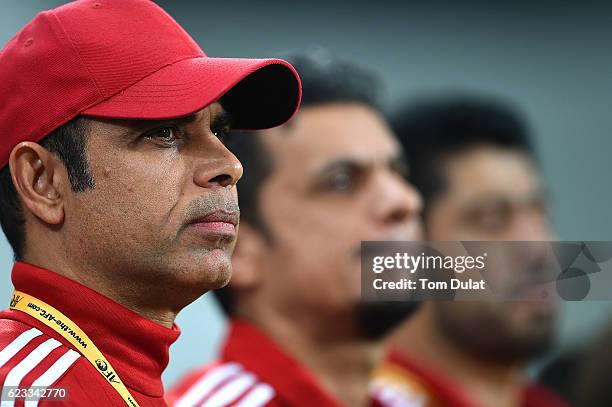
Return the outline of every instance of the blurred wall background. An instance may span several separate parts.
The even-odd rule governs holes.
[[[160,0],[160,4],[182,24],[210,56],[266,57],[285,51],[322,47],[380,73],[388,91],[388,104],[432,92],[473,91],[506,98],[518,105],[532,125],[543,160],[543,169],[551,192],[554,220],[560,238],[566,240],[612,240],[612,193],[609,164],[612,147],[612,55],[609,48],[612,35],[612,3],[567,1],[468,1],[390,2],[314,0],[303,2],[234,0],[230,1]],[[212,359],[223,334],[224,321],[209,293],[186,309],[177,320],[184,333],[172,349],[171,363],[163,378],[169,385],[186,369]],[[589,337],[612,313],[612,304],[605,302],[565,303],[557,351]],[[57,6],[64,2],[49,0],[13,0],[0,4],[0,44],[4,44],[39,11]],[[12,288],[8,280],[13,252],[0,234],[0,266],[4,277],[0,279],[0,298],[7,298]]]

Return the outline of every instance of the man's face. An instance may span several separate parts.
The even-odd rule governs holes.
[[[404,178],[405,165],[399,145],[378,113],[371,108],[358,104],[329,104],[303,108],[289,126],[267,131],[261,134],[263,144],[272,157],[273,171],[261,188],[259,198],[262,218],[271,236],[266,248],[266,294],[276,308],[292,316],[301,315],[319,316],[354,312],[360,296],[360,244],[362,240],[412,240],[420,238],[420,196]]]
[[[485,146],[480,146],[455,154],[442,161],[441,171],[446,182],[444,190],[430,202],[426,228],[428,238],[432,240],[550,240],[551,234],[545,199],[539,177],[531,159],[524,153],[517,150]]]
[[[489,241],[495,240],[546,241],[553,239],[540,179],[531,159],[521,151],[481,145],[443,159],[441,171],[446,182],[444,191],[432,200],[426,221],[427,240],[466,240]],[[436,302],[432,303],[437,322],[447,335],[485,357],[528,357],[546,348],[553,336],[556,307],[552,301],[530,302],[459,302],[450,303]],[[529,264],[524,264],[524,268],[543,266],[542,257],[546,254],[535,246]],[[514,277],[508,274],[506,281],[511,285]],[[513,273],[515,277],[520,273]]]
[[[227,130],[227,116],[219,104],[216,103],[186,118],[164,121],[91,120],[88,130],[87,155],[95,186],[90,190],[73,194],[66,203],[66,236],[77,237],[66,243],[71,257],[82,259],[84,266],[97,271],[104,270],[107,278],[114,278],[128,291],[130,284],[155,283],[171,295],[184,289],[183,298],[200,295],[203,289],[219,288],[228,280],[231,272],[230,257],[234,247],[238,214],[237,196],[235,185],[243,172],[239,162],[225,147],[218,137]]]

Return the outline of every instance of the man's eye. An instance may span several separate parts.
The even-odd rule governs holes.
[[[330,177],[327,184],[330,190],[339,191],[347,191],[352,189],[354,185],[354,179],[353,175],[348,172],[344,171],[336,173]]]
[[[211,130],[214,136],[218,138],[221,142],[225,144],[227,136],[230,131],[230,127],[229,125],[225,125],[223,126],[214,126]]]
[[[500,231],[507,227],[511,222],[513,214],[512,208],[510,205],[503,203],[497,203],[493,205],[481,208],[473,213],[472,221],[480,228],[491,232]]]
[[[154,141],[160,142],[166,144],[173,144],[179,137],[179,130],[175,127],[171,126],[162,127],[151,131],[144,136]]]

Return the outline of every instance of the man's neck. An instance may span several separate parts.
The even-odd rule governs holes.
[[[397,329],[387,340],[387,345],[408,356],[413,360],[455,382],[457,388],[461,388],[465,394],[473,400],[475,404],[480,406],[513,407],[520,405],[522,381],[522,366],[518,363],[513,365],[504,363],[497,364],[485,362],[459,348],[435,327],[433,320],[426,310],[421,309],[417,314]]]
[[[367,386],[371,373],[376,365],[380,361],[381,351],[381,346],[375,342],[362,339],[349,327],[343,327],[340,318],[329,322],[328,326],[324,326],[326,318],[318,318],[318,323],[299,321],[295,318],[286,318],[272,311],[251,313],[242,316],[256,326],[265,334],[275,342],[282,345],[285,351],[307,368],[325,389],[343,405],[365,405],[367,398]]]
[[[160,303],[159,298],[164,298],[163,293],[156,293],[160,289],[144,286],[137,281],[124,282],[120,284],[116,281],[105,278],[105,274],[90,269],[86,270],[58,257],[45,256],[44,258],[31,254],[26,254],[23,260],[28,263],[54,272],[79,283],[87,287],[150,320],[168,328],[172,327],[178,311],[170,307],[165,307]]]

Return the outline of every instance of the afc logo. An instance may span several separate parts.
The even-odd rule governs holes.
[[[10,307],[16,307],[18,303],[22,300],[22,297],[20,295],[16,295],[14,294],[12,298],[10,303]]]
[[[95,362],[95,363],[97,367],[103,375],[107,378],[109,382],[114,383],[120,383],[118,382],[120,381],[116,380],[117,375],[111,370],[111,371],[106,372],[108,369],[108,365],[104,360],[98,359]]]

